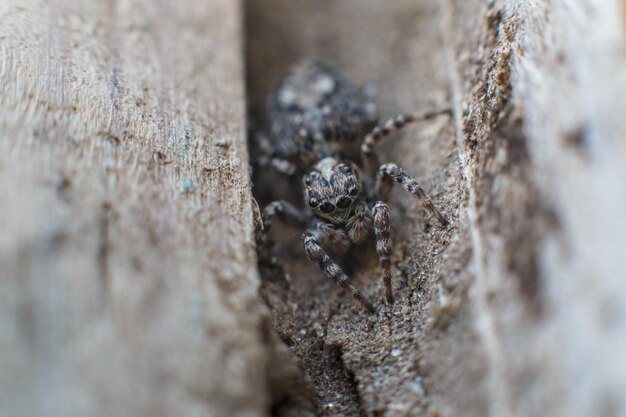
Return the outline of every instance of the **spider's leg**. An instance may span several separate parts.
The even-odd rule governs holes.
[[[442,110],[420,114],[403,114],[387,120],[384,124],[377,126],[366,136],[361,148],[362,159],[366,171],[371,175],[375,175],[380,165],[379,159],[375,149],[376,145],[383,139],[398,131],[408,124],[428,120],[443,114],[451,114],[451,109],[446,109]]]
[[[378,201],[373,208],[372,212],[374,220],[374,227],[376,242],[376,249],[382,269],[387,301],[393,303],[393,293],[391,279],[391,265],[392,243],[390,236],[390,230],[389,209],[386,203]]]
[[[267,169],[269,168],[274,170],[277,172],[286,176],[290,176],[294,175],[297,171],[297,166],[294,164],[286,160],[275,156],[267,155],[261,155],[256,160],[256,167],[262,169]]]
[[[304,211],[296,207],[292,204],[283,200],[278,200],[269,204],[264,208],[261,216],[263,227],[257,231],[256,236],[257,247],[261,258],[267,257],[266,250],[268,233],[271,229],[274,218],[277,217],[286,224],[305,227],[310,221],[310,216]]]
[[[393,163],[388,163],[381,166],[379,170],[377,185],[377,192],[379,196],[387,196],[392,185],[392,180],[401,184],[407,191],[420,200],[427,210],[431,212],[444,227],[449,223],[446,217],[438,210],[434,206],[430,199],[416,180],[407,175],[405,171]]]
[[[295,174],[298,166],[286,160],[275,155],[275,150],[270,140],[266,135],[259,131],[251,128],[249,133],[253,138],[255,144],[258,150],[259,156],[254,159],[253,163],[255,169],[272,169],[279,173],[287,176],[291,176]]]
[[[367,299],[350,281],[348,277],[338,264],[330,258],[324,249],[320,245],[317,234],[320,233],[320,229],[311,229],[302,234],[302,242],[308,259],[317,264],[322,270],[326,276],[334,281],[346,291],[348,292],[358,301],[371,313],[375,313],[375,308]]]

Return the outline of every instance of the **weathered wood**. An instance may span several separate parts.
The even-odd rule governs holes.
[[[476,10],[485,23],[479,49],[480,75],[469,79],[475,81],[471,91],[457,89],[458,99],[468,94],[468,115],[463,121],[470,186],[469,216],[474,232],[476,280],[473,295],[489,366],[489,414],[493,416],[540,415],[562,416],[625,415],[626,366],[621,353],[626,349],[626,289],[621,254],[626,246],[626,186],[624,182],[626,154],[626,124],[621,114],[625,104],[624,55],[611,52],[622,47],[626,40],[620,2],[532,2],[500,1]],[[450,23],[455,29],[468,15],[458,11],[465,2],[455,2]],[[449,43],[457,54],[467,50],[467,40],[456,34]]]
[[[272,336],[257,295],[258,285],[253,242],[253,215],[245,135],[240,3],[230,0],[158,2],[8,0],[0,4],[0,400],[0,416],[266,416],[279,386],[267,382],[278,375],[290,384],[289,359],[271,357]]]
[[[625,107],[624,42],[623,2],[542,2],[445,0],[377,2],[356,0],[326,1],[259,0],[247,2],[249,95],[258,115],[271,85],[289,65],[307,56],[330,60],[357,81],[376,80],[382,114],[432,109],[451,101],[456,119],[408,131],[387,146],[388,158],[407,167],[454,220],[453,228],[442,233],[433,221],[415,213],[416,203],[399,192],[391,204],[399,208],[391,219],[397,248],[394,261],[397,302],[386,308],[380,269],[366,257],[348,260],[356,285],[372,298],[378,297],[379,318],[368,317],[314,268],[299,260],[286,263],[288,289],[272,274],[262,290],[273,311],[275,323],[314,380],[325,415],[525,416],[625,415],[626,369],[622,354],[626,349],[626,293],[622,257],[626,246],[625,123],[620,111]],[[268,198],[286,192],[273,185],[266,192],[258,183],[259,197]],[[298,242],[287,229],[275,234],[277,241]],[[293,254],[288,242],[278,253],[288,260]]]
[[[315,384],[321,415],[611,416],[624,415],[626,322],[622,253],[626,246],[625,123],[620,113],[625,101],[623,1],[539,2],[458,0],[338,1],[249,0],[246,5],[248,80],[252,111],[260,121],[265,97],[281,73],[304,56],[331,60],[357,82],[375,81],[381,115],[453,105],[456,116],[413,128],[386,144],[387,158],[405,167],[454,221],[450,230],[440,230],[408,195],[398,192],[392,197],[396,304],[388,306],[372,246],[347,261],[356,285],[375,301],[381,315],[371,318],[299,255],[298,233],[275,229],[288,274],[269,273],[261,292],[273,311],[273,322]],[[0,416],[208,415],[213,416],[301,415],[302,393],[297,369],[283,346],[277,346],[257,297],[258,284],[252,239],[253,218],[244,135],[244,102],[239,3],[225,0],[164,2],[3,1],[0,9]],[[262,198],[295,194],[260,176],[256,189]]]

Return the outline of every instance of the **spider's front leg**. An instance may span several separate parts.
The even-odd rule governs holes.
[[[290,162],[285,159],[270,155],[263,155],[257,158],[257,164],[258,168],[265,169],[272,169],[280,174],[284,175],[288,177],[293,176],[297,171],[297,166]]]
[[[281,174],[289,177],[293,175],[297,172],[297,166],[288,160],[276,156],[275,152],[270,140],[266,135],[259,131],[254,127],[249,128],[249,134],[253,139],[260,154],[254,161],[254,165],[255,169],[271,169]]]
[[[278,200],[269,204],[264,208],[261,216],[262,220],[263,226],[256,234],[256,241],[260,259],[264,261],[269,257],[267,253],[267,237],[271,229],[274,218],[277,217],[286,224],[294,226],[306,226],[310,221],[311,216],[302,210],[296,207],[292,204],[283,200]]]
[[[388,303],[393,303],[393,297],[391,267],[392,241],[390,235],[390,230],[389,209],[386,203],[380,201],[375,204],[372,211],[374,222],[374,227],[376,242],[376,249],[383,272],[383,277],[386,293],[386,298]]]
[[[317,264],[322,270],[326,276],[334,281],[346,291],[348,292],[371,313],[375,313],[375,308],[367,299],[350,281],[348,277],[338,264],[332,260],[320,244],[318,236],[329,232],[319,228],[317,229],[311,229],[305,232],[302,236],[302,242],[308,259]]]
[[[416,180],[412,178],[402,169],[394,163],[388,163],[381,166],[379,170],[377,185],[377,194],[381,197],[386,198],[389,194],[390,190],[393,185],[393,181],[397,182],[403,186],[407,191],[420,200],[421,203],[435,216],[442,226],[446,227],[449,223],[446,217],[438,210],[434,206],[430,199]]]
[[[380,165],[379,159],[375,149],[380,141],[401,129],[408,124],[428,120],[444,114],[452,114],[451,109],[443,109],[445,110],[434,111],[421,114],[404,114],[388,119],[384,124],[377,126],[366,136],[361,148],[361,153],[364,166],[366,171],[373,176]]]

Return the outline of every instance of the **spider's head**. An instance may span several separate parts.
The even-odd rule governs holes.
[[[327,157],[318,162],[310,173],[304,176],[303,180],[304,186],[304,196],[307,203],[317,216],[324,218],[335,224],[342,224],[346,222],[357,200],[361,198],[363,186],[358,176],[356,165],[348,161],[340,161],[332,157]]]

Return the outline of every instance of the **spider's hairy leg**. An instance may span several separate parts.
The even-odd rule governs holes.
[[[294,175],[297,171],[297,166],[291,162],[281,158],[274,156],[262,155],[256,159],[256,166],[261,169],[265,169],[269,168],[274,170],[277,172],[286,176],[290,176]]]
[[[281,200],[277,200],[269,204],[264,208],[261,216],[263,227],[257,232],[256,237],[257,246],[261,257],[266,257],[267,235],[271,229],[274,218],[277,217],[286,224],[296,226],[306,226],[310,220],[310,216],[303,211],[287,201]]]
[[[381,166],[379,170],[377,185],[377,193],[380,195],[389,195],[389,189],[393,184],[390,179],[401,184],[407,191],[420,200],[421,203],[435,216],[442,226],[447,226],[449,222],[447,218],[438,210],[434,206],[430,199],[416,180],[407,175],[405,171],[397,166],[395,163],[388,163]]]
[[[374,221],[374,227],[376,242],[376,249],[383,272],[383,276],[386,293],[386,298],[389,303],[393,303],[393,297],[391,267],[392,241],[390,237],[390,230],[389,209],[386,203],[379,201],[375,205],[372,210]]]
[[[317,236],[320,230],[311,229],[302,234],[302,242],[308,259],[317,264],[322,270],[326,276],[334,281],[346,291],[348,292],[368,310],[372,315],[376,311],[373,305],[367,299],[350,281],[348,277],[338,264],[332,260],[321,246]]]
[[[279,173],[287,176],[291,176],[295,174],[298,166],[286,160],[275,155],[274,147],[268,137],[254,127],[250,127],[249,134],[258,148],[260,155],[252,161],[255,169],[272,169]]]
[[[361,151],[363,163],[366,170],[370,175],[375,175],[377,170],[380,165],[379,159],[375,151],[375,147],[380,141],[401,129],[408,124],[428,120],[444,114],[452,114],[451,108],[442,110],[418,114],[403,114],[389,119],[383,124],[375,127],[366,137],[361,147]]]

